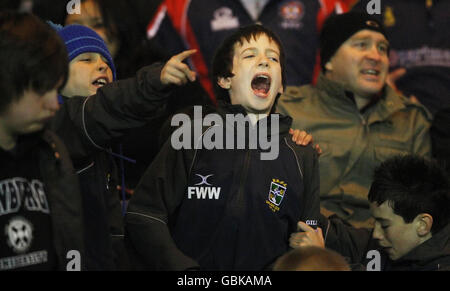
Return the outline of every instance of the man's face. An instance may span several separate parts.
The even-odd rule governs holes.
[[[377,240],[384,250],[389,256],[391,260],[396,260],[402,257],[423,242],[418,234],[416,219],[410,223],[406,223],[402,217],[394,213],[392,208],[389,206],[387,201],[379,205],[375,202],[370,203],[370,210],[372,215],[375,219],[375,226],[373,234],[373,238]]]
[[[389,44],[383,34],[369,30],[362,30],[356,33],[341,45],[335,54],[325,66],[327,70],[325,76],[330,79],[341,84],[348,90],[363,98],[369,98],[378,93],[382,89],[385,84],[389,66],[388,51]]]
[[[234,48],[233,67],[232,72],[234,76],[230,78],[225,78],[225,88],[219,79],[219,85],[228,90],[232,104],[240,104],[245,108],[248,113],[268,114],[273,106],[277,94],[283,92],[280,59],[280,51],[278,46],[275,42],[270,40],[265,34],[260,34],[255,41],[252,37],[248,43],[245,39],[241,46],[238,42]]]
[[[104,58],[98,53],[83,53],[74,58],[69,64],[69,73],[68,80],[62,91],[62,94],[67,97],[80,96],[90,96],[96,93],[97,89],[113,81],[112,72]]]
[[[55,115],[59,107],[57,96],[57,87],[50,91],[49,91],[42,95],[30,90],[26,90],[20,99],[12,102],[0,116],[0,125],[2,132],[11,137],[34,132],[42,129],[47,121]]]
[[[115,57],[117,53],[119,47],[119,43],[117,39],[108,36],[100,10],[96,1],[90,0],[81,2],[80,8],[80,14],[68,14],[66,18],[65,25],[76,24],[86,26],[90,28],[96,32],[105,42],[112,56]]]

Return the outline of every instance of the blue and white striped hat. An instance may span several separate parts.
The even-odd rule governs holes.
[[[52,25],[57,31],[60,36],[63,40],[66,46],[68,52],[69,62],[79,55],[83,53],[92,52],[101,54],[106,60],[112,72],[113,76],[113,80],[116,80],[116,72],[113,60],[111,55],[105,43],[101,37],[94,31],[86,26],[79,25],[73,24],[75,25],[69,25],[64,27],[60,26]]]

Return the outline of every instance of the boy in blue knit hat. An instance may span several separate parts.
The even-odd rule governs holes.
[[[122,218],[116,185],[120,184],[118,179],[117,167],[111,155],[117,155],[110,150],[112,141],[111,136],[107,136],[105,144],[98,141],[98,132],[91,132],[89,124],[81,120],[84,133],[80,136],[68,131],[66,127],[57,122],[52,124],[52,129],[63,138],[72,154],[72,159],[79,178],[83,197],[83,203],[88,210],[85,214],[85,220],[91,225],[87,229],[86,242],[88,257],[87,268],[93,270],[114,269],[124,269],[128,268],[127,256],[122,241],[124,235]],[[68,108],[69,114],[78,114],[79,105],[83,104],[81,111],[85,110],[84,104],[88,103],[88,99],[95,99],[98,89],[116,80],[116,73],[112,57],[103,39],[94,31],[87,27],[79,25],[71,25],[64,27],[52,25],[64,42],[67,50],[69,63],[69,72],[67,82],[61,90],[60,103],[64,103],[62,111]],[[195,75],[181,63],[178,65],[184,68],[184,74],[170,66],[165,66],[167,74],[161,74],[160,80],[163,84],[187,82],[188,78],[194,81]],[[106,93],[119,99],[123,98],[125,102],[132,97],[121,94],[128,94],[139,96],[141,92],[135,93],[127,90],[140,86],[134,83],[130,86],[125,82],[119,82]],[[99,105],[92,105],[108,119],[107,127],[114,126],[114,117],[122,118],[123,112],[118,111],[108,112],[103,111]],[[124,131],[136,127],[136,124],[145,124],[145,118],[139,117],[138,123],[122,121],[120,126]],[[173,79],[172,73],[182,78]],[[137,107],[131,111],[142,110]],[[111,237],[111,242],[104,238]]]
[[[80,183],[83,199],[84,208],[93,211],[86,211],[84,217],[91,227],[86,227],[87,265],[88,269],[97,270],[118,268],[123,269],[128,263],[120,238],[123,233],[123,227],[119,201],[116,188],[118,181],[117,167],[112,156],[102,151],[81,153],[78,157],[72,157],[73,161]],[[96,94],[97,89],[115,80],[116,73],[112,58],[104,41],[96,32],[87,27],[79,25],[71,25],[64,27],[51,24],[63,41],[66,47],[69,62],[67,83],[60,89],[59,103],[67,103],[67,98],[73,98],[77,96],[90,96]],[[65,128],[58,129],[54,128],[57,133]]]
[[[58,33],[65,43],[69,59],[69,78],[65,86],[61,92],[64,97],[83,96],[87,96],[94,95],[99,88],[111,82],[116,80],[116,73],[113,60],[107,47],[102,38],[94,31],[87,27],[79,25],[71,25],[58,29]]]

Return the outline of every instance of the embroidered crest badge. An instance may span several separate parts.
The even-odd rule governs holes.
[[[280,210],[280,206],[286,193],[287,188],[287,184],[285,182],[281,181],[278,179],[272,179],[268,199],[266,202],[269,206],[272,211],[276,212]]]

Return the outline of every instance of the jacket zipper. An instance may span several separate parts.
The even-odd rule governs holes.
[[[247,179],[249,166],[250,164],[250,160],[251,154],[249,148],[246,152],[243,171],[241,173],[241,177],[238,192],[236,199],[236,204],[234,208],[236,211],[235,210],[236,217],[241,217],[242,211],[243,206],[244,208],[244,191],[245,183]]]

